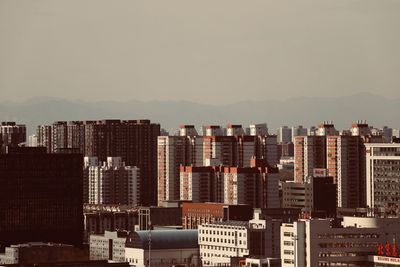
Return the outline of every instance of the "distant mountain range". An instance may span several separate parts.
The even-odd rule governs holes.
[[[245,127],[253,123],[268,123],[271,132],[275,133],[275,129],[284,125],[303,125],[307,127],[317,124],[325,120],[333,121],[337,129],[349,128],[352,122],[360,119],[365,120],[371,125],[378,127],[386,125],[396,128],[400,128],[400,98],[392,99],[368,93],[360,93],[355,95],[339,97],[310,97],[290,98],[284,101],[269,100],[263,101],[245,101],[237,103],[217,106],[183,101],[150,101],[146,102],[136,101],[116,102],[112,101],[92,102],[75,101],[45,97],[37,97],[21,103],[0,102],[0,121],[11,120],[27,124],[29,133],[34,133],[37,125],[50,123],[59,120],[128,119],[150,119],[154,122],[160,123],[162,128],[172,132],[178,129],[180,124],[194,124],[198,128],[206,124],[219,124],[224,126],[228,123],[241,124]]]

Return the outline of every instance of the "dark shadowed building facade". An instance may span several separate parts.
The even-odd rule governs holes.
[[[47,154],[45,148],[22,147],[18,148],[7,147],[5,154],[0,155],[0,246],[30,242],[48,242],[78,245],[82,244],[83,232],[82,174],[83,170],[83,158],[81,154],[70,153],[66,154]]]

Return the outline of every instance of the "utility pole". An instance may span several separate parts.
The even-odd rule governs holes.
[[[148,229],[149,230],[148,233],[149,250],[148,253],[148,266],[151,267],[151,226],[152,228],[151,223],[150,214],[149,212],[149,216]]]

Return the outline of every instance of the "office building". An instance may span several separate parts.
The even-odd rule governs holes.
[[[368,265],[365,266],[372,267],[391,267],[400,266],[400,258],[397,256],[392,255],[388,256],[384,255],[385,256],[374,255],[372,255],[368,257]]]
[[[179,206],[168,206],[170,207],[165,206],[161,207],[152,206],[150,207],[138,207],[138,230],[160,229],[177,229],[181,228],[182,214],[182,208]]]
[[[377,250],[379,243],[384,244],[389,241],[390,243],[394,236],[399,236],[400,232],[400,228],[397,227],[400,222],[398,218],[381,218],[359,217],[344,217],[341,225],[331,219],[300,219],[299,221],[289,224],[283,224],[281,227],[281,253],[282,267],[295,267],[334,266],[368,266],[368,255],[374,254]]]
[[[315,177],[315,174],[314,177],[310,177],[310,179],[304,183],[288,182],[282,183],[282,208],[295,208],[302,209],[305,213],[324,212],[328,216],[336,216],[336,186],[333,182],[332,177]]]
[[[183,229],[197,229],[200,224],[207,223],[212,223],[216,221],[227,221],[231,220],[238,221],[246,221],[250,220],[253,216],[253,208],[248,205],[228,205],[220,203],[182,203],[182,223]]]
[[[199,237],[200,255],[202,262],[202,266],[230,266],[231,258],[249,256],[275,257],[279,257],[280,251],[279,228],[281,222],[273,220],[269,218],[264,218],[259,210],[255,210],[253,219],[248,221],[222,221],[211,223],[205,223],[199,226]]]
[[[6,154],[0,155],[0,236],[1,245],[20,244],[28,242],[49,242],[78,245],[82,244],[83,232],[83,205],[82,201],[83,195],[82,184],[83,158],[81,154],[47,154],[45,148],[18,147],[18,148],[7,147]]]
[[[390,216],[398,216],[400,213],[400,144],[396,143],[391,144],[366,144],[366,186],[367,206],[376,212],[384,213]]]

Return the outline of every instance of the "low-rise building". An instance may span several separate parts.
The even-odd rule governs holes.
[[[254,214],[254,219],[247,221],[222,221],[211,223],[205,223],[199,226],[199,235],[200,255],[203,266],[230,266],[231,262],[231,258],[238,257],[243,257],[248,255],[252,256],[271,257],[279,257],[280,253],[279,229],[281,222],[267,218],[262,218],[260,210],[256,210]]]
[[[23,244],[13,245],[6,247],[4,253],[0,253],[0,264],[25,264],[46,263],[50,263],[80,261],[89,260],[88,250],[84,248],[80,248],[69,245],[49,243],[33,242],[35,243],[27,243]]]
[[[125,245],[126,239],[128,232],[115,232],[105,231],[104,235],[90,235],[89,242],[90,260],[107,260],[115,262],[125,262]]]
[[[130,265],[135,267],[158,266],[198,266],[199,260],[198,230],[153,230],[151,231],[141,231],[133,232],[129,234],[126,241],[125,256],[126,261],[130,263]]]
[[[228,205],[220,203],[182,203],[182,225],[184,229],[197,229],[200,224],[207,223],[211,223],[215,221],[223,221],[236,220],[243,221],[250,220],[253,215],[253,210],[251,206],[247,205]]]
[[[137,208],[125,205],[98,205],[84,204],[84,240],[88,241],[90,235],[95,234],[104,234],[105,231],[134,231],[135,227],[138,223],[138,210]]]
[[[249,257],[245,259],[245,267],[280,267],[281,265],[281,260],[276,258],[261,258],[253,257]]]

